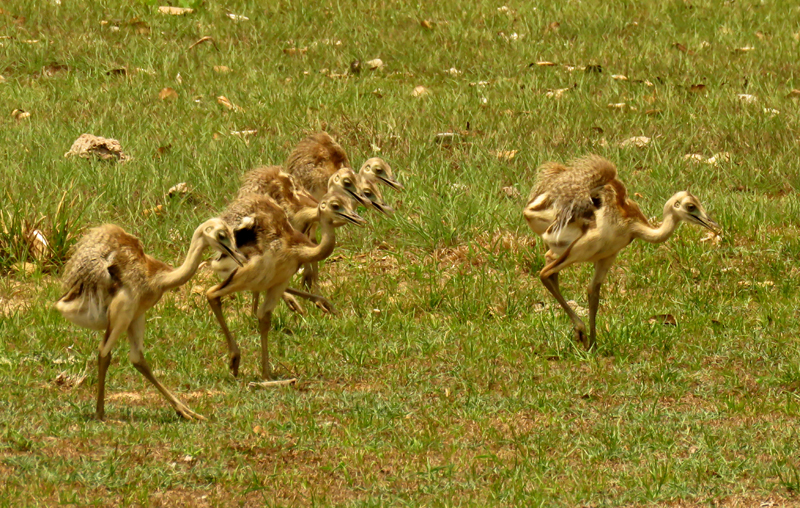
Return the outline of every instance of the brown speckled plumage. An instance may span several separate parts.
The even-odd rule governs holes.
[[[232,202],[220,217],[233,228],[239,250],[249,259],[255,255],[262,255],[266,251],[277,251],[284,246],[289,247],[299,244],[313,245],[307,237],[292,227],[285,212],[272,197],[261,194],[250,193],[242,195]],[[242,228],[243,221],[246,217],[252,220],[252,226]]]
[[[308,227],[310,222],[314,222],[316,218],[316,209],[319,201],[297,185],[292,176],[284,172],[280,166],[262,166],[254,169],[246,173],[243,178],[243,182],[238,192],[238,198],[251,194],[257,194],[269,196],[281,207],[286,214],[293,228],[304,232]]]
[[[553,207],[557,210],[557,216],[554,222],[556,229],[563,229],[571,221],[591,216],[592,212],[599,206],[598,194],[605,185],[615,180],[617,175],[616,167],[607,159],[594,155],[589,155],[569,162],[566,166],[555,162],[546,162],[539,167],[534,185],[529,197],[528,204],[537,201],[537,209]]]
[[[294,177],[297,183],[318,200],[326,193],[329,178],[338,170],[344,167],[351,167],[347,156],[341,146],[326,132],[319,132],[304,139],[298,144],[289,156],[285,164],[286,171]]]
[[[98,292],[105,292],[112,297],[122,285],[130,287],[133,292],[138,294],[149,290],[153,276],[160,271],[171,271],[172,267],[145,254],[140,241],[135,237],[127,233],[121,227],[111,224],[105,224],[89,230],[76,244],[64,269],[62,280],[65,301],[69,301],[82,295]]]

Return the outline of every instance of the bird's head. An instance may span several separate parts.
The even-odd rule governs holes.
[[[348,168],[341,168],[330,177],[327,190],[330,192],[338,191],[350,196],[350,198],[365,206],[369,207],[371,202],[364,196],[359,187],[358,181],[358,177],[352,169]]]
[[[324,195],[318,206],[320,218],[321,221],[325,219],[332,221],[333,225],[338,227],[347,223],[351,223],[360,226],[366,225],[366,220],[357,214],[353,207],[352,201],[349,196],[339,191],[332,191]]]
[[[394,213],[394,209],[385,202],[376,182],[364,178],[360,178],[360,187],[363,194],[370,202],[371,206],[380,212],[387,215],[391,215]]]
[[[382,183],[392,188],[397,191],[401,191],[405,188],[401,183],[396,180],[389,165],[382,158],[374,157],[367,160],[362,166],[359,171],[359,175],[366,179]]]
[[[699,225],[716,233],[721,232],[721,227],[713,220],[708,215],[697,198],[687,191],[681,191],[674,195],[668,203],[668,207],[679,219],[689,223]]]
[[[198,228],[206,245],[215,249],[221,253],[230,256],[240,266],[247,262],[246,258],[238,249],[236,245],[233,232],[230,226],[220,218],[214,218],[207,221]]]

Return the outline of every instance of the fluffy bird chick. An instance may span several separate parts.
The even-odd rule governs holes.
[[[241,197],[231,204],[221,218],[234,230],[237,243],[248,261],[240,269],[224,256],[211,264],[211,268],[223,278],[223,282],[209,289],[206,294],[213,312],[219,323],[228,345],[230,367],[234,375],[238,375],[240,360],[240,350],[226,324],[222,311],[221,298],[226,295],[243,291],[251,291],[265,294],[257,311],[262,342],[261,375],[266,381],[273,376],[269,360],[269,336],[272,312],[286,290],[293,276],[301,265],[326,259],[334,250],[336,223],[350,223],[362,226],[366,221],[353,211],[349,198],[338,193],[327,193],[318,205],[321,236],[320,244],[315,244],[307,237],[293,228],[280,206],[267,196],[251,194]]]
[[[708,215],[696,197],[686,191],[677,192],[665,203],[663,223],[657,228],[651,226],[636,203],[629,199],[625,186],[617,177],[616,167],[609,161],[594,154],[574,161],[566,165],[549,162],[541,166],[524,212],[524,216],[530,228],[543,239],[548,249],[545,256],[547,263],[540,273],[541,282],[556,299],[572,321],[576,339],[588,349],[594,348],[596,341],[595,320],[603,282],[618,253],[635,239],[658,243],[666,241],[683,221],[717,232],[720,228]],[[589,329],[588,336],[583,322],[567,303],[559,290],[558,273],[571,264],[593,262],[595,271],[588,293],[589,311]]]
[[[126,332],[130,345],[129,359],[137,370],[153,384],[182,417],[189,419],[205,419],[181,402],[155,378],[143,355],[143,342],[145,327],[145,312],[157,303],[165,291],[183,285],[195,274],[206,248],[210,247],[223,253],[240,265],[245,261],[244,256],[237,250],[232,229],[221,219],[211,219],[198,227],[194,232],[187,257],[182,265],[176,269],[146,254],[139,240],[116,225],[108,224],[92,229],[78,241],[64,269],[63,280],[64,294],[54,306],[65,318],[82,327],[106,332],[100,345],[98,364],[99,369],[96,414],[98,419],[104,419],[104,397],[105,379],[113,348],[121,335]]]

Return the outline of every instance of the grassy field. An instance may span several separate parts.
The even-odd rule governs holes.
[[[0,242],[0,506],[95,505],[185,506],[408,505],[605,506],[653,504],[675,506],[800,506],[799,422],[800,412],[800,285],[799,106],[800,9],[790,1],[393,2],[389,1],[201,3],[185,16],[165,15],[150,3],[5,0],[0,5],[0,170],[3,227]],[[356,165],[374,154],[386,158],[407,189],[403,195],[384,190],[397,212],[391,219],[368,214],[368,229],[341,228],[337,251],[322,267],[322,290],[341,312],[331,317],[312,307],[304,318],[280,306],[273,323],[284,352],[275,356],[280,373],[299,377],[297,386],[272,390],[249,390],[246,383],[258,379],[258,331],[244,295],[226,302],[228,320],[243,349],[242,374],[235,380],[228,371],[224,341],[202,293],[215,281],[206,270],[148,313],[147,357],[163,383],[209,422],[182,422],[127,360],[127,342],[120,341],[109,372],[105,423],[93,420],[98,334],[77,328],[55,312],[60,264],[73,234],[102,222],[115,222],[141,238],[151,255],[180,264],[195,226],[218,213],[236,192],[242,172],[259,164],[281,163],[301,137],[324,128],[335,135]],[[720,242],[705,241],[705,232],[684,225],[666,245],[632,244],[612,269],[600,308],[598,351],[589,355],[573,343],[569,321],[538,280],[544,253],[520,214],[538,165],[591,152],[611,158],[647,216],[659,216],[668,196],[688,187],[725,230]],[[63,157],[83,132],[118,139],[131,159],[123,164]],[[30,258],[18,231],[37,223],[58,251],[44,262]],[[585,308],[590,269],[580,266],[561,275],[564,294]],[[186,197],[166,197],[167,189],[182,181],[193,189]],[[644,147],[620,145],[635,135],[651,138]],[[651,316],[674,315],[676,326],[651,323]],[[458,134],[452,145],[434,142],[442,131]],[[367,62],[377,57],[385,66],[369,71]],[[89,362],[86,382],[74,386]]]

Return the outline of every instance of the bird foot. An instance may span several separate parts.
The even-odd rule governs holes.
[[[296,298],[288,294],[284,294],[283,299],[287,305],[290,310],[301,315],[306,315],[305,310]]]
[[[318,298],[320,299],[315,300],[315,305],[324,312],[334,315],[338,314],[338,312],[332,303],[327,299],[323,297]]]
[[[258,382],[252,382],[248,383],[248,388],[265,388],[285,386],[292,385],[298,381],[295,377],[290,379],[280,380],[270,380]]]
[[[584,329],[575,328],[574,331],[575,340],[583,345],[585,349],[589,350],[589,341],[586,333]]]
[[[205,417],[193,411],[185,406],[181,405],[175,407],[177,414],[183,418],[190,421],[205,421],[206,419]]]
[[[235,353],[230,356],[229,363],[229,367],[235,377],[238,377],[240,362],[240,353]]]

